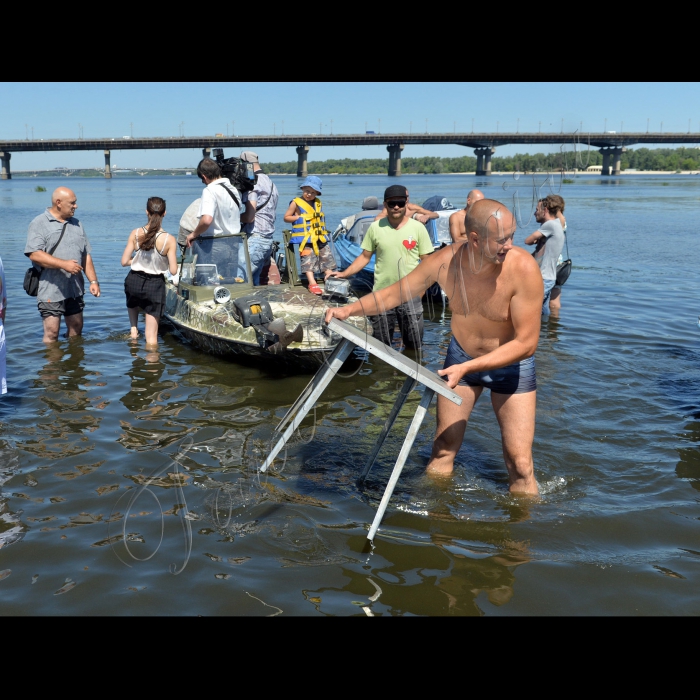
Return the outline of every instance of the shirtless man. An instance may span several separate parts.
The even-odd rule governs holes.
[[[343,320],[354,315],[373,315],[396,306],[405,298],[420,296],[436,280],[448,296],[452,313],[451,328],[453,333],[444,368],[438,372],[463,399],[460,407],[439,395],[437,402],[437,431],[427,472],[438,475],[451,475],[471,411],[484,388],[491,388],[491,402],[501,430],[503,454],[511,492],[536,495],[538,488],[534,475],[532,452],[535,425],[536,391],[534,356],[539,337],[543,284],[538,265],[529,253],[513,244],[515,219],[502,203],[484,198],[474,203],[466,214],[466,236],[460,244],[452,244],[432,254],[402,280],[377,292],[365,296],[353,304],[326,310],[326,322],[335,317]]]
[[[450,232],[453,242],[457,243],[466,236],[465,221],[465,215],[473,203],[479,200],[484,200],[484,195],[480,190],[474,189],[469,192],[467,196],[465,208],[452,214],[449,219],[449,226]]]
[[[426,224],[429,219],[435,219],[439,217],[437,213],[425,209],[419,205],[413,204],[408,201],[408,190],[406,190],[406,194],[407,202],[406,206],[405,219],[411,218],[418,221],[423,224]],[[386,217],[388,214],[386,204],[384,204],[382,210],[375,218],[376,221]]]

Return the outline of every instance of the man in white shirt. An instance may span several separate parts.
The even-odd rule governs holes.
[[[211,279],[208,283],[215,284],[226,279],[247,280],[247,272],[244,265],[239,264],[239,249],[241,245],[241,238],[235,235],[241,232],[241,195],[228,179],[223,177],[219,166],[213,159],[205,158],[197,165],[197,174],[206,186],[203,191],[198,214],[199,223],[186,239],[187,244],[197,256],[197,264],[207,263],[217,265],[218,280]]]

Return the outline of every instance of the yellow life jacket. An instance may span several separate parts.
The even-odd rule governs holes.
[[[290,240],[291,243],[299,243],[299,249],[300,253],[304,249],[307,242],[310,241],[314,251],[318,255],[318,243],[326,243],[328,239],[328,233],[325,227],[325,217],[322,210],[321,202],[318,198],[314,200],[313,206],[301,197],[298,197],[293,200],[302,212],[292,225],[292,231],[293,235]]]

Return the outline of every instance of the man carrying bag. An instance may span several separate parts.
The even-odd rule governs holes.
[[[37,296],[41,274],[43,268],[33,265],[28,268],[25,274],[23,286],[26,293],[33,297]],[[63,237],[67,223],[64,223],[59,239],[55,246],[54,245],[48,255],[52,255],[60,243]]]
[[[565,238],[562,226],[557,214],[564,209],[564,199],[558,195],[549,195],[538,201],[534,219],[541,225],[539,229],[525,238],[525,245],[537,245],[533,255],[540,267],[544,284],[544,296],[542,310],[542,315],[550,315],[551,311],[558,315],[558,303],[555,309],[550,309],[550,298],[553,290],[558,283],[558,275],[557,264],[565,243]]]
[[[35,265],[43,269],[37,270],[37,304],[44,326],[44,342],[49,343],[57,340],[62,316],[65,316],[68,337],[81,335],[83,325],[84,291],[83,270],[88,277],[91,293],[96,297],[100,297],[100,287],[90,253],[90,245],[81,223],[74,215],[77,205],[76,194],[64,187],[59,187],[52,193],[52,205],[30,223],[25,253]],[[25,289],[30,295],[34,284],[29,278],[35,274],[28,271],[25,277]]]

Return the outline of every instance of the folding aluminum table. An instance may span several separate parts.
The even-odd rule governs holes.
[[[275,433],[282,434],[259,471],[265,472],[296,430],[348,357],[355,346],[367,351],[407,375],[394,404],[359,479],[361,483],[369,472],[386,438],[410,392],[419,382],[424,388],[423,396],[416,411],[381,500],[380,504],[367,536],[369,540],[373,540],[413,444],[434,394],[438,393],[459,406],[462,401],[461,397],[450,389],[442,378],[355,327],[337,319],[332,319],[327,328],[343,338],[325,364],[317,372],[276,428]]]

